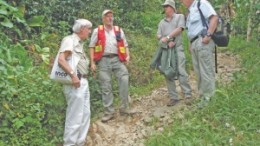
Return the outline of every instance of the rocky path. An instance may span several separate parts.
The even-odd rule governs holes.
[[[183,114],[185,110],[197,110],[191,105],[186,105],[183,100],[175,106],[171,107],[167,107],[166,105],[169,99],[166,87],[162,87],[154,90],[149,96],[140,97],[131,101],[131,106],[139,112],[132,116],[120,116],[118,113],[113,120],[103,123],[99,120],[92,123],[87,139],[87,146],[143,146],[144,139],[148,138],[151,134],[164,131],[164,126],[172,124],[174,122],[171,117],[172,115],[180,117],[184,117]],[[239,61],[238,57],[230,53],[227,52],[223,53],[218,53],[218,69],[217,80],[222,84],[227,84],[233,80],[232,72],[233,73],[240,70],[239,65]],[[193,72],[190,75],[190,83],[192,87],[193,91],[193,99],[197,98],[196,83],[195,76]],[[177,91],[181,94],[181,88],[177,85]]]

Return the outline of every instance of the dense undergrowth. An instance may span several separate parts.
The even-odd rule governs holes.
[[[61,85],[50,81],[48,76],[53,58],[55,57],[61,40],[64,36],[70,34],[70,28],[75,18],[86,18],[93,22],[94,27],[101,23],[101,13],[104,9],[109,8],[113,9],[115,13],[115,23],[123,27],[130,45],[131,51],[131,62],[128,67],[130,74],[130,96],[134,98],[144,94],[148,94],[153,89],[159,86],[160,81],[163,81],[162,77],[156,72],[149,70],[149,64],[153,54],[157,46],[157,41],[155,36],[158,22],[163,17],[161,4],[164,0],[128,0],[124,1],[118,0],[98,0],[92,1],[68,0],[64,1],[56,0],[49,1],[41,0],[36,1],[32,0],[12,0],[6,1],[0,0],[0,80],[0,146],[16,146],[41,145],[52,146],[62,143],[63,130],[66,105]],[[91,104],[92,117],[95,117],[102,110],[100,92],[96,79],[90,76]],[[246,96],[257,87],[258,84],[245,91],[241,89]],[[188,55],[188,69],[191,69],[190,57]],[[243,50],[243,47],[237,46],[236,51]],[[88,53],[88,41],[86,41],[85,48]],[[188,43],[186,38],[185,43],[186,49]],[[239,73],[238,78],[244,78]],[[114,84],[114,88],[117,89],[117,84]],[[118,95],[117,90],[113,94]],[[243,45],[246,49],[249,46]],[[249,79],[251,83],[254,79]],[[254,58],[258,56],[250,56]],[[252,66],[252,69],[257,68]]]
[[[102,1],[90,2],[86,5],[82,4],[78,5],[82,1],[67,1],[61,2],[69,6],[64,9],[59,1],[55,0],[49,3],[42,1],[33,1],[29,0],[21,2],[21,1],[12,0],[7,3],[3,1],[0,2],[0,19],[5,21],[1,24],[0,43],[0,134],[0,146],[6,146],[51,145],[61,144],[62,142],[66,105],[61,85],[50,80],[48,76],[51,67],[51,63],[57,52],[61,39],[70,33],[70,26],[77,17],[86,18],[93,22],[94,27],[101,23],[101,12],[106,8],[112,8],[117,7],[114,11],[116,15],[115,23],[123,27],[129,42],[131,50],[131,62],[128,67],[130,74],[130,94],[133,96],[142,94],[137,90],[141,86],[149,84],[150,89],[154,88],[153,84],[158,76],[149,70],[149,66],[150,58],[157,46],[155,34],[156,22],[152,19],[157,19],[161,17],[160,11],[156,16],[154,13],[137,15],[137,12],[145,11],[148,5],[141,4],[137,1],[133,1],[127,8],[121,9],[116,9],[125,5],[125,1],[120,1],[116,2],[106,1],[102,7],[97,5]],[[89,77],[91,96],[91,110],[93,119],[102,109],[100,90],[97,81],[94,77]],[[74,11],[75,5],[78,6],[79,11]],[[87,51],[88,40],[85,44],[86,53]],[[139,21],[129,21],[138,18]],[[116,89],[114,95],[119,95]],[[132,9],[133,16],[128,9]],[[118,17],[123,14],[127,17]],[[117,88],[117,84],[114,84],[114,88]]]
[[[186,111],[184,114],[184,118],[179,118],[173,115],[174,124],[168,127],[166,131],[161,134],[157,134],[148,139],[146,143],[147,146],[170,146],[174,145],[178,146],[209,145],[224,145],[235,146],[239,145],[248,146],[255,146],[260,145],[259,137],[260,139],[260,108],[259,104],[260,100],[260,67],[259,69],[260,61],[260,57],[259,44],[255,41],[248,43],[241,41],[243,38],[233,38],[228,50],[240,56],[242,60],[242,64],[243,71],[234,74],[235,80],[230,85],[226,86],[220,84],[216,93],[209,105],[209,106],[201,110],[196,110]]]

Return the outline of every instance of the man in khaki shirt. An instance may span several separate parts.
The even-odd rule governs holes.
[[[175,2],[172,0],[166,0],[162,5],[164,9],[165,14],[165,18],[161,20],[159,24],[157,33],[157,37],[161,43],[165,43],[170,47],[167,49],[176,49],[177,54],[177,58],[178,72],[179,72],[178,77],[180,85],[181,88],[184,96],[184,99],[187,101],[191,99],[191,88],[188,82],[188,75],[185,68],[185,60],[186,62],[183,46],[181,33],[185,27],[185,22],[184,15],[182,14],[176,14]],[[170,100],[167,105],[168,106],[173,106],[179,102],[179,98],[178,94],[176,90],[175,80],[174,78],[170,79],[166,77],[165,77],[169,94],[170,98]]]

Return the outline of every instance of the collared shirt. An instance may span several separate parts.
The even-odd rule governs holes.
[[[202,30],[207,28],[202,27],[204,26],[203,25],[199,11],[197,5],[198,1],[196,0],[194,0],[190,7],[189,8],[189,14],[187,18],[187,21],[186,26],[188,30],[188,36],[189,40],[190,40],[195,37],[201,34]],[[209,22],[209,17],[213,15],[217,15],[214,9],[210,3],[206,0],[201,0],[200,4],[200,8],[205,18],[207,23]],[[209,24],[208,25],[209,27]]]
[[[80,39],[77,34],[73,33],[74,34],[65,37],[62,41],[61,46],[59,52],[59,53],[67,51],[71,51],[73,56],[74,53],[77,54],[77,57],[81,57],[80,58],[79,62],[77,66],[78,71],[82,74],[87,74],[88,72],[89,60],[86,56],[85,52],[83,48],[83,43]]]
[[[105,46],[104,54],[118,54],[118,50],[116,37],[115,35],[114,28],[112,29],[108,29],[105,27],[104,26],[105,30],[105,35],[106,39]],[[98,28],[95,28],[92,34],[91,39],[89,46],[90,48],[94,48],[96,44],[96,43],[98,40]],[[126,40],[125,35],[122,29],[123,28],[120,28],[121,36],[121,37],[124,41],[125,48],[126,47],[128,47],[128,44]]]
[[[171,20],[169,21],[165,18],[161,20],[158,27],[157,34],[158,36],[165,37],[171,33],[174,29],[179,28],[185,28],[185,19],[183,14],[176,14],[174,13]],[[178,47],[179,46],[182,44],[182,39],[181,32],[179,35],[175,37],[176,46]]]

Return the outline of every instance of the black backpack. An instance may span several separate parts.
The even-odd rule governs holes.
[[[212,38],[216,45],[220,47],[224,47],[228,46],[229,40],[229,35],[228,33],[230,28],[230,24],[229,23],[225,23],[224,19],[220,16],[218,16],[219,20],[218,25],[215,31],[212,36]],[[208,27],[204,16],[203,15],[203,14],[200,8],[200,0],[199,0],[197,4],[198,9],[200,13],[201,19],[204,27],[205,26],[208,30]]]

